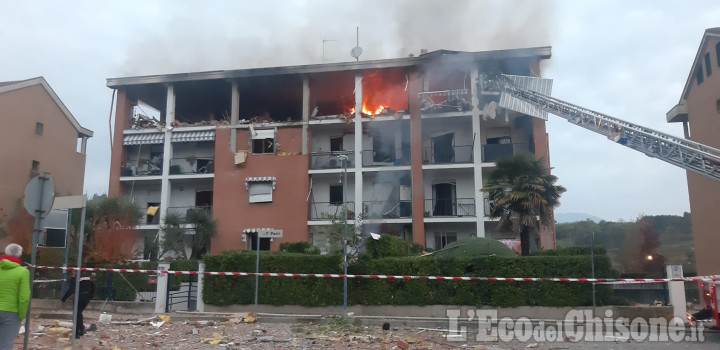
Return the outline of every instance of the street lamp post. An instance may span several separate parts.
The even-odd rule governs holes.
[[[347,238],[348,222],[347,215],[348,217],[347,198],[347,166],[348,156],[344,154],[336,156],[342,163],[344,173],[343,178],[343,202],[344,210],[343,214],[344,216],[343,239],[343,275],[344,273],[343,282],[343,319],[347,318],[347,269],[348,265],[347,256]]]

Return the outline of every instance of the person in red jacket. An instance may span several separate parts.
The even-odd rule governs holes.
[[[80,282],[77,313],[76,322],[76,338],[79,338],[85,334],[83,314],[84,309],[85,309],[94,295],[95,287],[94,283],[90,277],[82,277],[81,275]],[[68,288],[61,300],[64,303],[75,291],[75,271],[72,269],[72,276],[69,281]]]
[[[20,257],[23,250],[21,246],[13,243],[8,245],[5,249],[5,254],[0,256],[0,350],[12,350],[14,339],[18,334],[21,322],[26,316],[28,308],[30,292],[29,275],[29,271],[21,265]]]

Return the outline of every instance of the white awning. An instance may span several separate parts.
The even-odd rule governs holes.
[[[251,129],[251,139],[266,139],[270,138],[274,139],[275,137],[275,131],[274,129],[270,129],[258,130]]]
[[[215,130],[205,130],[203,131],[199,131],[181,132],[175,131],[172,133],[171,140],[173,142],[194,142],[215,141]]]
[[[273,231],[276,229],[270,228],[248,228],[243,230],[243,234],[253,233],[257,233],[260,231]]]
[[[245,184],[246,190],[249,189],[249,184],[252,182],[271,182],[272,184],[272,189],[275,189],[276,183],[276,177],[247,177],[245,180]]]
[[[123,138],[123,145],[132,145],[155,144],[162,144],[164,141],[164,133],[160,132],[161,133],[149,133],[133,134],[125,135]]]

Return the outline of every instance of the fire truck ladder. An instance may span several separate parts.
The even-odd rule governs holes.
[[[520,87],[513,83],[512,76],[503,76],[502,92],[529,103],[542,110],[563,118],[572,123],[607,137],[615,142],[658,159],[704,176],[720,182],[720,150],[692,141],[667,134],[606,115],[527,89]]]

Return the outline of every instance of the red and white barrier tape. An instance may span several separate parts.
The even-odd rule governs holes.
[[[613,283],[645,283],[679,281],[690,282],[715,281],[720,281],[720,275],[679,278],[629,279],[627,278],[562,278],[528,277],[523,278],[515,277],[486,277],[464,276],[416,276],[394,275],[376,275],[332,274],[292,273],[265,273],[243,272],[214,272],[206,271],[202,274],[214,276],[254,276],[256,275],[264,277],[300,277],[333,278],[380,279],[423,280],[444,280],[467,281],[504,281],[527,282],[590,282]],[[153,270],[133,269],[96,268],[84,267],[80,268],[70,267],[34,266],[38,269],[55,269],[89,271],[132,273],[168,274],[189,275],[195,275],[200,274],[196,271]]]

